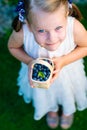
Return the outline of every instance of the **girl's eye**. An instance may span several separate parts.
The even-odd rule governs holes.
[[[38,30],[39,33],[44,33],[46,31],[44,30]]]
[[[58,30],[59,30],[64,27],[61,26],[59,26],[55,29]]]

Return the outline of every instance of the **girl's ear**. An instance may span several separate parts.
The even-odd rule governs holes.
[[[66,14],[67,17],[69,15],[69,11],[67,11]]]
[[[31,26],[27,21],[26,19],[26,23],[28,27],[30,32],[32,32],[31,27]]]
[[[29,27],[30,32],[32,32],[31,25],[28,24],[28,29]]]

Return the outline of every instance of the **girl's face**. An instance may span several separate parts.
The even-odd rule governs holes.
[[[66,34],[66,26],[67,20],[65,8],[64,6],[61,6],[58,10],[52,13],[48,13],[39,9],[35,8],[32,15],[33,15],[32,19],[32,23],[30,27],[31,31],[34,35],[36,42],[41,46],[45,48],[50,51],[55,51],[60,45],[65,38]]]

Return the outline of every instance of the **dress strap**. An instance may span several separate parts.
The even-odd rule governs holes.
[[[70,39],[70,40],[74,42],[74,37],[73,33],[74,31],[73,32],[74,26],[74,19],[76,18],[69,16],[68,19],[68,23],[67,30],[68,36]]]

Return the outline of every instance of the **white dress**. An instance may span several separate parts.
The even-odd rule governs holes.
[[[23,96],[25,102],[28,103],[32,102],[35,109],[34,114],[34,119],[37,120],[41,119],[47,112],[52,111],[56,112],[59,109],[58,104],[60,104],[63,106],[63,110],[64,114],[69,115],[75,112],[77,110],[75,109],[82,110],[83,110],[87,108],[87,79],[84,71],[83,60],[81,59],[66,66],[61,70],[58,77],[50,87],[49,89],[35,88],[31,88],[29,83],[28,80],[28,69],[27,65],[23,63],[21,64],[21,68],[19,72],[19,76],[17,81],[18,83],[19,89],[18,94],[21,96]],[[73,34],[73,30],[74,18],[72,17],[68,17],[67,21],[66,36],[65,40],[63,41],[56,51],[51,51],[53,52],[48,51],[45,49],[39,46],[34,39],[33,33],[29,32],[27,25],[23,25],[24,37],[24,48],[25,50],[31,57],[36,58],[44,56],[44,57],[48,56],[51,58],[55,56],[59,56],[66,55],[72,51],[76,46],[75,42],[74,44]]]

